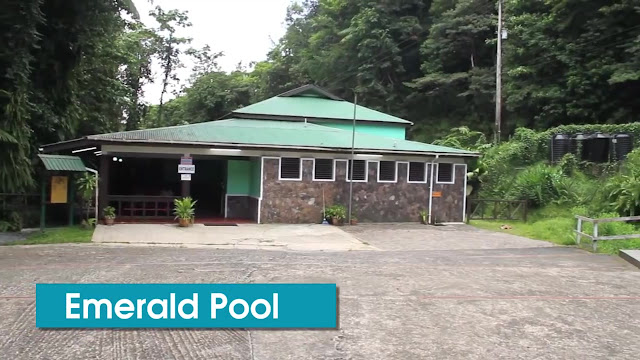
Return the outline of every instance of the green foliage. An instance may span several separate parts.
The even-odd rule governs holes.
[[[195,205],[197,202],[197,200],[194,200],[190,197],[185,197],[181,199],[174,199],[174,211],[175,219],[185,219],[190,220],[194,218],[195,214]]]
[[[347,210],[345,206],[336,204],[326,208],[325,213],[325,218],[334,218],[338,220],[343,220],[347,218]]]
[[[605,191],[608,193],[607,198],[611,205],[619,214],[633,216],[639,214],[640,206],[640,149],[636,149],[628,155],[619,174],[611,178],[605,186]]]
[[[76,182],[78,187],[79,193],[83,200],[90,203],[93,198],[95,194],[95,190],[97,185],[97,177],[94,175],[89,173],[85,173],[79,178],[78,178]]]
[[[35,232],[29,235],[26,240],[13,242],[4,245],[25,245],[44,244],[67,243],[84,243],[91,242],[92,235],[94,230],[93,227],[89,228],[83,228],[80,226],[75,227],[68,227],[47,229],[43,232]]]
[[[527,200],[532,206],[537,207],[543,206],[547,204],[557,197],[557,191],[555,186],[561,176],[557,170],[547,165],[540,163],[525,169],[516,175],[514,182],[506,196],[508,199]]]
[[[115,219],[116,216],[115,211],[116,210],[115,208],[111,206],[108,206],[103,209],[104,217],[108,219]]]

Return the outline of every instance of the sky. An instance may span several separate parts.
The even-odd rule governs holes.
[[[207,44],[211,47],[213,52],[223,51],[225,55],[217,60],[222,70],[229,72],[235,69],[237,64],[241,61],[246,67],[250,62],[265,60],[268,52],[284,33],[286,29],[284,24],[287,8],[293,0],[152,0],[134,0],[142,21],[147,27],[156,27],[157,23],[147,14],[158,5],[166,11],[173,9],[187,11],[192,27],[178,32],[179,36],[194,38],[191,47],[200,48]],[[149,84],[144,88],[146,101],[152,104],[159,103],[161,88],[161,70],[157,63],[152,66],[154,74],[154,83]],[[186,84],[193,64],[184,56],[185,68],[178,71],[182,84]],[[173,98],[172,94],[166,94],[165,98]]]

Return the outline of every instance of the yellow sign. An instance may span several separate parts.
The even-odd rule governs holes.
[[[51,181],[51,203],[67,203],[68,183],[68,176],[52,176]]]
[[[432,197],[436,198],[440,198],[442,195],[443,194],[439,191],[435,191],[432,193]]]

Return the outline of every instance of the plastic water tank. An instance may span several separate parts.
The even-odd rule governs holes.
[[[633,150],[633,139],[631,135],[622,133],[623,134],[616,134],[612,137],[611,142],[611,146],[613,150],[613,159],[618,161],[622,160],[626,158],[627,154]]]
[[[561,160],[563,156],[571,151],[571,137],[566,134],[557,134],[551,137],[551,162],[556,163]]]

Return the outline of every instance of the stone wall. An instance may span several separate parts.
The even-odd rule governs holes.
[[[438,184],[434,175],[434,192],[440,192],[442,197],[434,197],[432,205],[432,221],[437,223],[442,222],[462,222],[464,218],[464,196],[466,173],[466,166],[463,164],[454,164],[454,174],[455,184]]]
[[[228,195],[226,198],[226,218],[235,219],[247,219],[257,221],[258,206],[259,202],[257,198],[249,196],[237,195]]]
[[[333,204],[341,204],[347,206],[349,194],[349,184],[346,180],[347,161],[336,161],[335,181],[313,181],[313,160],[302,160],[302,181],[278,180],[279,168],[279,159],[265,158],[262,176],[263,182],[261,209],[261,223],[317,223],[322,220],[323,198],[327,207]],[[362,222],[419,222],[419,212],[423,210],[428,211],[429,201],[429,183],[407,183],[407,163],[398,162],[398,178],[396,183],[377,183],[378,162],[370,161],[368,167],[368,182],[353,182],[353,206],[355,216]],[[461,199],[464,199],[464,165],[458,165],[455,171],[456,181],[453,185],[439,184],[433,189],[440,189],[444,198],[433,200],[438,207],[434,212],[443,212],[435,217],[441,222],[452,221],[461,221],[463,212]],[[431,176],[429,168],[427,179]]]

